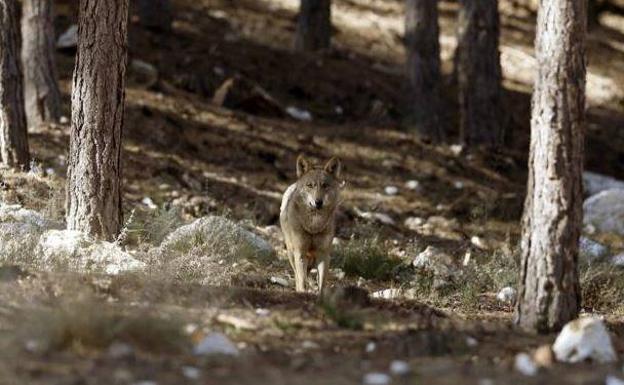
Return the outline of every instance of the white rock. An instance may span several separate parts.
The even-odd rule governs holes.
[[[589,316],[576,319],[566,324],[558,336],[553,345],[553,351],[557,360],[562,362],[575,363],[584,361],[590,359],[599,363],[605,363],[617,361],[617,356],[612,344],[611,338],[603,321],[596,317]]]
[[[618,267],[624,267],[624,253],[619,253],[619,254],[612,256],[610,260],[611,264]]]
[[[407,217],[404,222],[404,226],[408,228],[409,230],[416,231],[420,230],[421,228],[426,222],[423,218],[419,217]]]
[[[66,116],[61,116],[59,121],[61,125],[62,124],[68,124],[69,122],[69,118]]]
[[[48,228],[54,224],[47,220],[46,220],[43,215],[35,211],[23,208],[21,205],[15,204],[7,204],[0,202],[0,222],[16,222],[30,224],[43,228]]]
[[[481,249],[488,249],[488,246],[484,239],[478,236],[472,236],[471,239],[471,243],[475,246]]]
[[[133,355],[134,351],[131,345],[121,342],[114,342],[109,346],[108,351],[108,356],[114,359],[120,359],[129,357]]]
[[[454,181],[453,184],[454,188],[460,190],[464,188],[464,183],[461,181]]]
[[[511,304],[515,303],[517,292],[515,288],[511,287],[503,287],[498,293],[496,297],[499,301],[509,304]]]
[[[73,48],[77,46],[78,40],[78,27],[76,24],[72,24],[64,33],[62,33],[59,37],[56,44],[57,48],[65,49],[68,48]]]
[[[607,257],[609,253],[609,248],[602,244],[586,237],[581,236],[579,242],[579,253],[580,257],[590,263],[596,262],[601,260]]]
[[[304,121],[311,121],[312,119],[312,114],[308,111],[292,106],[288,106],[286,109],[286,113],[293,118],[297,120]]]
[[[372,293],[371,296],[373,298],[394,299],[399,298],[401,297],[402,291],[401,289],[393,288],[389,288]]]
[[[365,348],[365,352],[367,353],[371,353],[375,351],[377,347],[376,343],[372,341],[368,342]]]
[[[228,337],[220,333],[212,333],[208,335],[194,347],[193,352],[196,355],[218,355],[239,356],[239,349],[234,345]]]
[[[520,353],[516,355],[514,365],[514,369],[526,376],[533,376],[537,374],[538,368],[533,361],[530,355],[526,353]]]
[[[384,189],[384,193],[387,195],[392,196],[396,195],[400,192],[399,191],[398,187],[390,185],[391,186],[386,186]]]
[[[271,276],[269,280],[270,280],[271,283],[284,287],[288,287],[290,286],[288,280],[284,279],[286,278]]]
[[[466,338],[466,345],[471,348],[474,347],[478,346],[478,340],[473,337],[469,336],[467,337]]]
[[[195,380],[199,379],[201,375],[201,371],[197,368],[192,366],[183,366],[182,369],[183,376],[189,379]]]
[[[313,341],[308,340],[304,340],[302,343],[302,348],[307,349],[316,349],[320,348],[320,345],[317,343]]]
[[[158,383],[154,381],[148,380],[143,380],[136,382],[131,385],[158,385]]]
[[[407,188],[411,190],[416,190],[420,188],[420,182],[416,180],[410,180],[405,183],[406,188]]]
[[[158,207],[153,201],[150,197],[144,197],[141,202],[143,204],[149,208],[150,209],[157,209]]]
[[[153,65],[144,61],[137,59],[133,59],[130,63],[130,68],[133,73],[138,77],[143,84],[148,87],[154,85],[158,80],[159,74],[157,68]]]
[[[366,385],[386,385],[390,383],[391,379],[391,378],[388,374],[382,373],[369,373],[364,376],[363,380],[363,384]]]
[[[271,313],[269,309],[263,308],[257,308],[255,312],[257,316],[262,317],[266,317],[270,315]]]
[[[234,315],[221,313],[215,318],[218,322],[229,325],[233,327],[238,330],[256,330],[257,326],[251,321]]]
[[[621,181],[612,177],[603,175],[596,173],[585,171],[583,174],[583,186],[586,194],[590,196],[598,193],[602,191],[613,189],[624,189],[624,181]]]
[[[193,252],[201,255],[206,258],[206,262],[216,262],[221,259],[230,264],[242,259],[259,260],[266,262],[272,261],[275,256],[275,251],[269,242],[235,222],[220,216],[207,216],[198,219],[191,223],[180,227],[168,235],[160,245],[159,250],[165,255],[171,254],[175,255],[186,254]],[[196,241],[201,238],[201,242]]]
[[[115,275],[122,272],[139,270],[145,268],[145,263],[136,259],[128,253],[123,251],[117,244],[109,242],[96,240],[84,233],[72,230],[49,230],[42,234],[36,247],[35,251],[41,268],[54,270],[58,268],[81,272],[102,272],[108,274]]]
[[[390,365],[389,369],[391,374],[398,376],[403,376],[409,373],[410,371],[410,367],[408,363],[404,361],[400,360],[393,360]]]
[[[334,269],[332,269],[332,273],[335,278],[339,280],[343,280],[345,278],[346,274],[342,269],[338,268]]]
[[[624,380],[614,376],[610,375],[608,375],[605,380],[605,385],[624,385]]]
[[[394,225],[397,223],[388,214],[375,212],[365,212],[361,211],[356,208],[355,207],[355,211],[358,216],[365,219],[379,222],[383,224],[390,225]]]
[[[488,378],[478,379],[478,385],[495,385],[495,383],[493,379]]]
[[[433,246],[428,246],[425,250],[416,256],[412,263],[415,268],[433,271],[435,276],[447,279],[452,277],[457,272],[453,258],[448,254],[441,250]]]
[[[590,197],[584,202],[583,207],[584,215],[583,222],[585,226],[594,226],[596,230],[601,233],[612,233],[620,235],[624,235],[624,190],[620,189],[612,189],[603,191]]]
[[[461,154],[464,148],[462,145],[458,144],[452,144],[454,145],[450,145],[449,148],[452,153],[457,156]]]

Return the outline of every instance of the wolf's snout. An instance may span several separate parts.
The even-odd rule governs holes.
[[[314,202],[315,208],[317,209],[321,209],[323,205],[323,200],[321,199],[316,199]]]

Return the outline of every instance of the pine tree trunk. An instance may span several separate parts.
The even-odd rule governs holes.
[[[19,4],[17,0],[0,0],[0,159],[4,165],[14,168],[25,169],[29,166],[29,154],[26,121],[24,109],[23,88],[23,77],[20,56]]]
[[[504,137],[501,119],[501,84],[502,78],[499,49],[499,23],[498,0],[460,0],[460,10],[458,18],[458,45],[455,58],[457,79],[459,91],[460,121],[460,140],[467,145],[477,145],[481,144],[489,146],[500,144]]]
[[[405,36],[407,63],[407,72],[410,88],[410,123],[415,125],[420,134],[435,140],[440,140],[443,136],[439,122],[439,95],[441,79],[441,71],[439,33],[437,0],[406,0]]]
[[[172,18],[172,9],[170,0],[138,0],[139,10],[139,16],[142,27],[157,31],[167,32],[171,30]]]
[[[35,126],[45,122],[56,122],[60,119],[61,111],[61,96],[58,84],[58,78],[54,55],[54,34],[52,0],[23,0],[22,33],[23,38],[22,61],[24,68],[24,81],[25,103],[27,121],[30,126]]]
[[[528,188],[524,211],[521,248],[522,254],[521,283],[515,321],[525,330],[547,332],[559,329],[568,321],[576,317],[580,306],[580,289],[577,269],[578,245],[582,221],[582,182],[585,93],[585,44],[586,0],[541,0],[538,15],[536,50],[538,69],[532,101],[531,139]]]
[[[295,49],[301,51],[316,51],[326,49],[330,47],[331,33],[331,0],[301,0],[297,26],[295,45]]]
[[[102,239],[114,239],[119,232],[122,220],[120,181],[121,167],[120,160],[125,91],[125,80],[127,49],[127,30],[128,0],[80,0],[78,46],[73,80],[71,133],[67,188],[67,229],[83,231]]]

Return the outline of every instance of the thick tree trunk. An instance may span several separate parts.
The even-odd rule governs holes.
[[[538,69],[532,101],[531,142],[528,188],[524,211],[521,248],[522,252],[521,284],[515,321],[525,330],[547,332],[561,328],[566,322],[576,317],[580,306],[580,292],[577,268],[578,246],[582,220],[582,182],[585,93],[585,46],[586,0],[541,0],[538,15],[536,50]]]
[[[67,229],[80,230],[103,239],[114,239],[119,232],[122,220],[120,182],[121,167],[120,160],[125,91],[125,75],[126,69],[128,0],[80,0],[78,46],[73,80],[71,133],[67,188]]]
[[[139,18],[142,26],[149,29],[157,31],[167,32],[171,30],[172,18],[172,9],[170,0],[139,0],[138,3]]]
[[[23,77],[20,56],[19,4],[17,0],[0,0],[0,159],[4,165],[14,168],[28,169],[29,161],[29,155],[23,93]]]
[[[442,139],[443,135],[439,121],[439,95],[441,79],[441,71],[439,33],[437,0],[406,0],[405,36],[407,63],[407,72],[410,88],[410,125],[414,124],[419,132],[424,136],[437,140]]]
[[[25,102],[27,122],[31,126],[35,126],[45,122],[56,122],[60,119],[61,111],[61,95],[59,90],[57,73],[54,55],[54,34],[52,0],[23,0],[22,33],[23,38],[22,59],[24,67],[24,80]]]
[[[316,51],[326,49],[330,47],[331,33],[331,0],[301,0],[296,33],[295,48],[300,51]]]
[[[459,95],[460,117],[460,140],[467,145],[495,145],[501,143],[504,137],[501,119],[501,70],[499,48],[499,23],[498,0],[460,0],[460,10],[458,18],[458,44],[455,61]]]

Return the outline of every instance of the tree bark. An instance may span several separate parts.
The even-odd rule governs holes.
[[[22,62],[24,66],[24,81],[25,103],[27,121],[30,126],[35,126],[45,122],[56,122],[60,119],[61,111],[61,95],[58,84],[58,76],[54,57],[55,49],[52,0],[23,0],[22,31],[23,40],[22,57]]]
[[[437,0],[406,0],[405,36],[407,63],[407,72],[410,88],[409,96],[410,106],[410,123],[415,125],[420,134],[435,140],[440,140],[444,137],[439,121],[439,95],[441,79],[441,67]]]
[[[577,316],[580,305],[580,289],[577,269],[578,245],[582,222],[582,186],[583,144],[585,112],[585,68],[586,0],[541,0],[538,15],[536,46],[538,72],[534,87],[532,109],[528,188],[523,219],[521,248],[522,254],[521,284],[516,312],[516,322],[522,328],[529,331],[548,332],[560,329],[564,324]]]
[[[29,155],[26,120],[24,109],[23,86],[23,75],[20,60],[20,53],[19,4],[17,0],[0,0],[0,159],[4,165],[13,168],[28,169],[29,161]]]
[[[295,49],[301,51],[316,51],[326,49],[330,47],[331,33],[331,0],[301,0],[296,33]]]
[[[156,31],[167,32],[171,30],[172,18],[172,9],[170,0],[138,0],[139,12],[139,16],[141,24],[144,27]]]
[[[125,92],[125,81],[127,50],[127,30],[128,0],[80,0],[78,46],[73,80],[71,133],[67,188],[67,229],[84,231],[99,238],[111,240],[118,234],[122,221],[120,180],[121,168],[120,158]]]
[[[459,91],[460,121],[460,140],[467,145],[477,145],[482,144],[487,146],[498,145],[503,141],[504,137],[501,119],[501,86],[502,76],[499,49],[499,23],[498,0],[460,0],[460,9],[458,19],[458,45],[455,58],[457,79]]]

